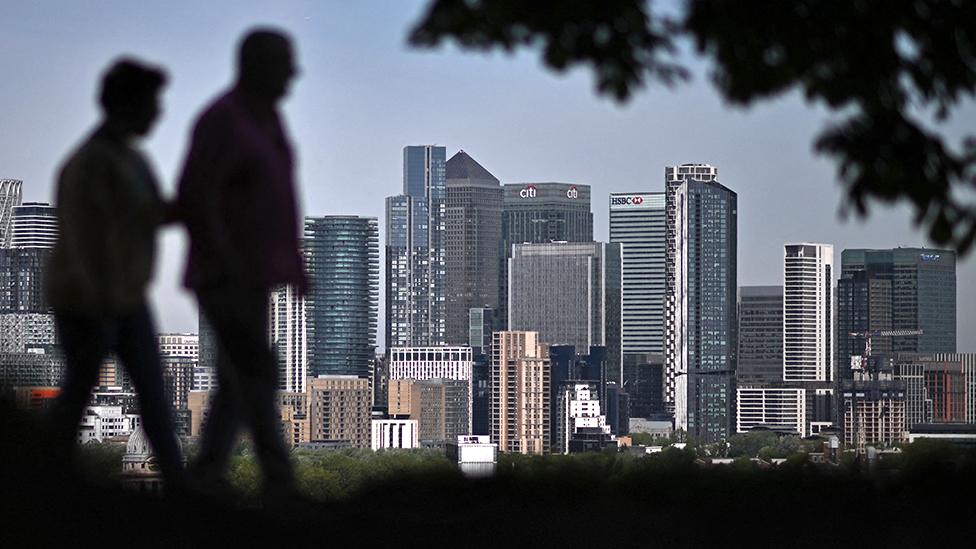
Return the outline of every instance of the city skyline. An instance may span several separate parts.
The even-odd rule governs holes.
[[[927,245],[921,233],[912,229],[908,209],[874,210],[867,223],[837,223],[841,194],[831,162],[810,153],[810,136],[827,121],[822,111],[793,96],[747,112],[727,108],[707,83],[705,67],[692,63],[695,81],[672,92],[656,89],[643,90],[625,107],[594,96],[588,74],[553,75],[541,68],[530,53],[511,56],[464,54],[450,48],[432,52],[405,49],[404,34],[420,14],[421,3],[321,7],[292,3],[277,7],[243,4],[229,17],[222,8],[181,5],[124,7],[93,15],[85,7],[41,5],[3,6],[0,71],[20,84],[0,94],[7,107],[0,114],[0,177],[24,180],[24,201],[51,201],[53,176],[58,164],[95,118],[93,94],[97,77],[112,58],[127,52],[165,65],[173,81],[164,93],[164,120],[145,145],[169,193],[179,167],[190,117],[229,80],[233,48],[240,33],[257,22],[280,25],[294,34],[303,73],[285,107],[301,162],[300,183],[304,216],[340,214],[383,217],[382,196],[396,195],[401,176],[400,151],[406,145],[434,143],[446,146],[448,156],[464,148],[504,183],[524,181],[565,181],[591,185],[595,241],[609,241],[605,198],[612,192],[661,192],[660,173],[664,166],[703,161],[722,168],[722,176],[739,194],[739,286],[781,284],[781,245],[795,240],[831,243],[838,255],[844,249]],[[165,232],[153,296],[158,306],[161,332],[196,332],[196,311],[188,295],[178,288],[178,278],[184,264],[182,230]],[[971,255],[958,263],[958,351],[976,351],[976,294],[973,284],[976,265]],[[182,45],[173,44],[170,21],[181,21]],[[961,129],[976,111],[970,106],[952,128]],[[394,80],[405,84],[385,92],[380,84]],[[457,84],[458,70],[469,77]],[[377,347],[387,346],[380,332]],[[696,123],[681,127],[679,118]]]

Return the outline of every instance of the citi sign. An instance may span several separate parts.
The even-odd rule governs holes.
[[[519,196],[522,198],[535,198],[537,195],[537,187],[534,185],[528,185],[519,191]]]
[[[611,197],[611,206],[630,205],[641,205],[644,200],[642,196],[629,196],[625,197]]]
[[[566,192],[566,197],[570,199],[574,199],[578,198],[578,190],[576,186],[571,186]]]

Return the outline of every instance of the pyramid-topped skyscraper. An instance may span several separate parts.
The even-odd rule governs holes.
[[[447,310],[446,339],[448,344],[468,346],[468,315],[471,308],[498,308],[499,300],[498,294],[502,228],[502,188],[498,179],[462,149],[446,162],[446,232]]]

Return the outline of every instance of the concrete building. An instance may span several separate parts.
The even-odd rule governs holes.
[[[498,313],[499,329],[506,329],[508,320],[508,261],[512,256],[513,244],[561,242],[593,242],[593,220],[591,208],[591,190],[588,185],[567,183],[546,182],[507,184],[503,186],[502,261],[499,283],[500,300]]]
[[[470,387],[468,380],[433,379],[420,380],[408,379],[392,379],[389,386],[388,415],[408,417],[418,421],[418,439],[421,446],[428,448],[441,448],[461,435],[471,434],[472,424],[470,415],[471,405],[469,401]]]
[[[53,314],[45,313],[0,313],[0,354],[7,353],[25,353],[27,349],[55,345],[57,341],[54,318]]]
[[[309,374],[308,327],[306,305],[306,298],[300,295],[294,286],[280,286],[270,291],[269,316],[269,342],[277,357],[278,363],[278,389],[287,392],[305,392],[305,382]]]
[[[110,438],[128,436],[140,425],[141,420],[138,415],[124,412],[122,406],[87,406],[79,423],[78,438],[79,444],[94,442],[100,443]]]
[[[419,448],[418,427],[418,420],[393,418],[395,419],[372,419],[371,424],[371,449],[374,451],[390,449],[412,449]]]
[[[445,147],[430,145],[404,147],[403,194],[386,198],[386,343],[388,347],[444,345],[446,341],[446,266],[445,262],[446,200],[446,188]]]
[[[800,243],[784,245],[784,293],[783,380],[788,381],[830,381],[834,379],[835,334],[836,328],[833,311],[834,287],[833,246],[827,244]]]
[[[210,405],[210,401],[215,393],[211,391],[190,390],[187,399],[187,406],[190,416],[190,437],[197,437],[201,436],[208,416]]]
[[[202,391],[217,390],[217,385],[216,369],[218,346],[215,332],[203,313],[199,310],[198,315],[198,359],[197,366],[194,372],[194,385],[193,390]]]
[[[60,386],[63,381],[65,369],[64,357],[60,350],[57,346],[41,345],[26,348],[24,352],[18,352],[0,353],[0,390],[20,386],[30,387],[41,386]]]
[[[611,434],[611,427],[601,409],[599,396],[600,388],[598,383],[571,381],[565,383],[560,387],[554,417],[556,437],[552,446],[552,453],[568,454],[573,449],[584,451],[592,449],[602,449],[611,444],[616,447],[615,437]]]
[[[10,243],[10,248],[27,249],[53,249],[58,237],[58,231],[57,212],[56,208],[47,203],[39,202],[26,202],[13,207],[11,222]]]
[[[880,444],[887,445],[906,442],[908,430],[906,408],[906,396],[905,381],[894,380],[890,370],[869,374],[856,372],[853,380],[841,380],[839,404],[841,408],[837,416],[842,419],[843,441],[846,446],[857,448],[858,452],[863,452],[866,445]]]
[[[838,282],[837,315],[837,364],[841,379],[852,379],[851,356],[863,356],[865,339],[849,333],[873,330],[923,330],[921,335],[872,338],[872,354],[899,352],[927,354],[956,352],[956,255],[954,251],[922,248],[896,248],[892,249],[846,249],[841,254],[841,276]]]
[[[919,425],[941,423],[976,423],[971,421],[973,414],[970,408],[976,389],[976,381],[973,377],[973,370],[957,359],[939,359],[932,355],[920,355],[908,353],[903,353],[881,358],[889,360],[894,379],[905,382],[906,400],[906,421],[909,431]]]
[[[736,292],[737,288],[737,194],[715,181],[716,169],[702,165],[685,165],[666,169],[669,239],[673,237],[673,253],[669,252],[665,347],[666,391],[673,395],[675,427],[686,431],[693,439],[707,443],[727,439],[734,426],[734,409],[737,338]]]
[[[389,379],[391,388],[394,380],[410,379],[415,380],[430,380],[434,379],[461,380],[466,382],[468,393],[467,402],[469,407],[467,417],[470,423],[473,416],[471,406],[473,402],[472,382],[473,362],[473,353],[471,347],[457,346],[450,347],[415,347],[391,348],[389,352]],[[471,424],[469,423],[467,432],[471,433]]]
[[[806,413],[806,389],[798,387],[738,387],[736,401],[736,433],[744,433],[759,427],[792,432],[799,436],[809,436]]]
[[[281,423],[281,432],[288,447],[293,448],[309,442],[311,438],[309,415],[309,401],[307,393],[285,392],[278,392],[277,397]]]
[[[621,298],[620,245],[612,243],[563,243],[515,244],[509,262],[509,291],[508,326],[513,330],[538,332],[541,341],[553,345],[571,345],[579,349],[588,349],[593,346],[606,346],[608,380],[620,382],[622,377],[621,334],[620,330]]]
[[[45,248],[0,248],[0,313],[51,313],[44,294],[44,281],[45,269],[52,251]]]
[[[347,375],[370,376],[375,356],[379,290],[378,220],[372,217],[346,216],[305,217],[303,243],[308,273],[312,286],[306,301],[308,367],[310,375]]]
[[[457,438],[456,444],[449,445],[448,450],[449,457],[456,460],[462,473],[468,478],[478,478],[492,475],[495,471],[497,463],[498,444],[492,443],[490,437],[486,435],[464,435]]]
[[[784,332],[783,311],[783,286],[740,286],[738,292],[738,355],[736,375],[738,385],[749,385],[783,381],[783,336]]]
[[[19,179],[0,179],[0,249],[9,248],[12,229],[12,219],[14,208],[22,204],[22,190],[23,182]]]
[[[539,454],[548,453],[550,445],[549,427],[550,419],[550,365],[547,346],[540,342],[539,334],[535,332],[502,331],[494,333],[493,352],[491,368],[491,439],[497,443],[500,451],[508,453]]]
[[[371,444],[370,410],[371,394],[369,379],[352,376],[319,376],[308,378],[306,385],[308,393],[310,442],[335,442],[346,443],[358,448],[368,448]]]
[[[196,361],[199,359],[199,335],[191,333],[161,333],[156,336],[157,344],[161,357],[174,357],[187,358]]]
[[[651,193],[611,193],[609,198],[610,242],[621,244],[622,269],[622,303],[621,324],[623,353],[652,353],[659,354],[663,353],[666,238],[666,201],[664,192]]]
[[[469,343],[469,312],[473,307],[497,309],[499,302],[499,271],[502,249],[502,189],[498,179],[462,150],[449,159],[446,164],[446,238],[445,242],[447,311],[446,342],[450,345],[463,345]]]

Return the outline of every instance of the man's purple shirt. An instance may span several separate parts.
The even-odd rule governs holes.
[[[294,183],[292,153],[277,113],[272,109],[260,109],[249,103],[239,90],[234,89],[215,100],[200,116],[194,128],[191,145],[179,183],[177,211],[189,230],[190,248],[184,280],[185,286],[198,290],[218,287],[267,288],[282,284],[304,285],[303,267],[299,247],[299,227]]]

